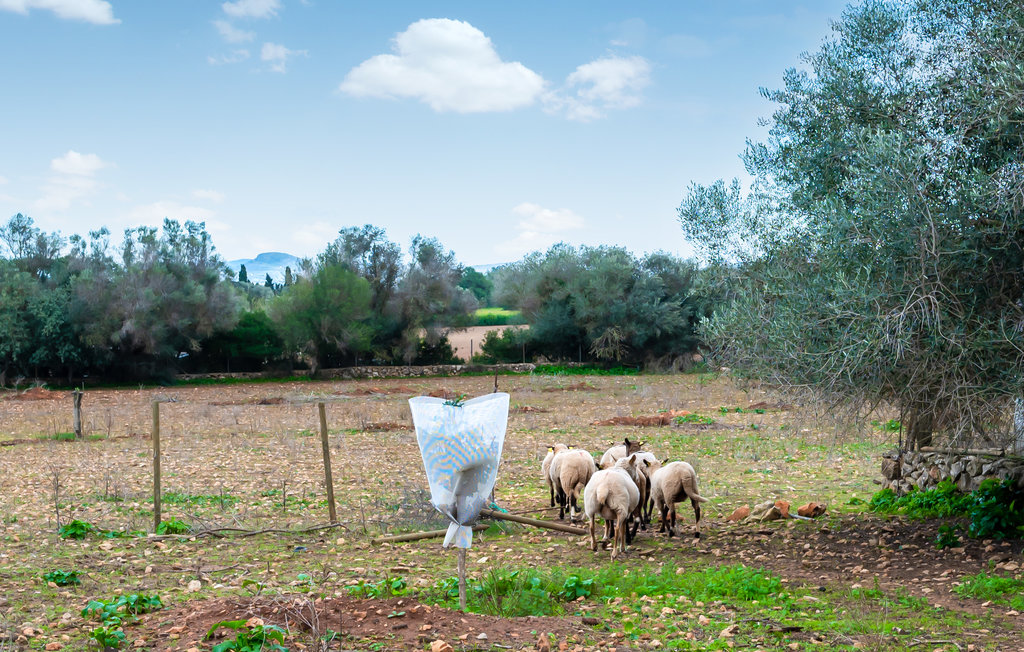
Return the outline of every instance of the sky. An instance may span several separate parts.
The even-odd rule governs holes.
[[[745,176],[740,156],[747,138],[762,139],[773,108],[758,88],[778,88],[785,69],[800,66],[800,53],[816,50],[847,3],[830,0],[602,1],[459,2],[303,0],[0,0],[0,219],[24,212],[43,230],[82,235],[106,225],[116,237],[126,228],[159,225],[164,218],[204,221],[218,251],[227,261],[273,250],[312,257],[344,228],[374,223],[405,249],[416,234],[437,238],[467,266],[508,262],[557,243],[624,246],[639,255],[656,250],[690,256],[675,213],[690,184]]]

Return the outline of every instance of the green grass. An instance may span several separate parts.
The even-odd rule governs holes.
[[[983,600],[989,600],[1001,604],[1006,604],[1018,611],[1024,611],[1024,580],[992,575],[983,572],[976,575],[964,577],[962,583],[954,587],[954,591],[961,597],[968,597]]]
[[[536,366],[533,373],[540,375],[569,375],[602,376],[623,376],[636,375],[640,373],[639,368],[619,366],[608,368],[592,365],[571,366],[551,364],[542,364]]]
[[[524,324],[525,320],[522,315],[521,311],[508,309],[497,307],[491,307],[487,308],[480,308],[474,314],[473,326],[500,326],[507,325]]]

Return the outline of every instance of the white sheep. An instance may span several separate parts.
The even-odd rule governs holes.
[[[685,462],[678,461],[666,464],[653,474],[651,491],[654,502],[660,513],[661,525],[659,532],[667,532],[669,537],[673,537],[676,520],[676,503],[689,498],[695,512],[696,538],[700,537],[701,504],[709,500],[699,495],[697,474],[692,466]]]
[[[593,552],[597,550],[596,527],[596,517],[600,515],[604,519],[607,539],[610,530],[614,538],[611,556],[613,561],[620,551],[625,552],[626,547],[632,540],[627,521],[639,506],[638,473],[636,462],[636,455],[621,459],[611,468],[597,471],[586,486],[584,493],[585,512],[588,518]]]
[[[570,449],[557,453],[552,459],[549,471],[550,479],[554,489],[556,500],[559,506],[559,519],[564,519],[566,508],[568,507],[571,521],[578,510],[579,489],[586,485],[597,470],[593,457],[588,451],[581,449]]]
[[[568,446],[564,444],[556,444],[547,448],[547,453],[542,463],[542,476],[549,490],[550,496],[550,506],[555,507],[555,494],[554,485],[550,476],[550,466],[553,459],[557,453],[568,450]]]
[[[628,438],[624,438],[624,443],[613,446],[606,451],[601,458],[599,467],[602,469],[608,469],[613,467],[618,460],[639,451],[644,442],[631,442]]]

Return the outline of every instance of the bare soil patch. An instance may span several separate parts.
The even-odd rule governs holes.
[[[324,600],[252,598],[246,599],[229,598],[205,601],[199,608],[184,606],[165,611],[147,619],[141,636],[159,649],[172,650],[206,646],[220,642],[231,636],[230,630],[222,628],[208,641],[203,641],[206,633],[220,621],[257,617],[267,623],[278,623],[287,629],[322,635],[329,629],[338,634],[340,646],[377,643],[387,650],[421,650],[435,640],[447,641],[456,649],[468,646],[472,649],[504,646],[510,650],[535,645],[540,634],[554,635],[556,642],[594,634],[594,627],[583,624],[581,617],[552,618],[546,617],[502,618],[463,612],[422,604],[410,598],[368,599],[341,597]],[[606,632],[603,638],[614,640]]]

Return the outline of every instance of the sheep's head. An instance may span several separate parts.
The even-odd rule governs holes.
[[[629,455],[631,456],[621,458],[615,463],[614,468],[619,468],[623,470],[635,481],[637,481],[639,471],[637,465],[637,458],[635,454]]]
[[[546,452],[557,454],[558,453],[570,449],[566,445],[559,443],[558,444],[550,445],[546,447]]]
[[[643,444],[643,442],[639,441],[631,442],[628,438],[624,438],[624,443],[626,450],[626,455],[628,456],[640,451]]]

